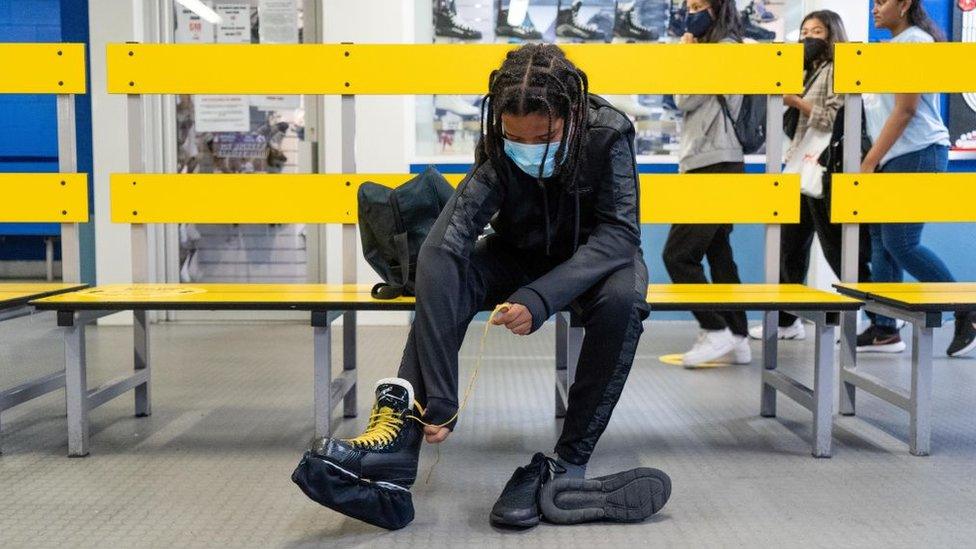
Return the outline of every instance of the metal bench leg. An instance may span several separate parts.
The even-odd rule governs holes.
[[[331,436],[331,420],[332,402],[331,395],[332,373],[332,359],[331,322],[327,321],[322,325],[313,325],[314,399],[314,419],[315,427],[314,432],[315,438]]]
[[[834,328],[826,324],[823,314],[819,314],[820,319],[815,323],[815,377],[813,391],[814,402],[813,419],[813,457],[824,458],[831,456],[833,410],[833,392],[835,380],[835,375],[833,358],[834,354]]]
[[[555,389],[556,403],[556,417],[560,418],[565,416],[569,395],[570,388],[575,379],[584,333],[584,328],[573,325],[573,320],[571,314],[561,312],[556,315],[556,385]]]
[[[357,320],[355,311],[349,311],[344,314],[343,335],[343,368],[345,372],[350,372],[354,379],[357,375],[356,368],[357,364],[356,341],[356,336]],[[357,414],[357,386],[355,382],[343,398],[343,414],[345,418],[354,418]]]
[[[933,339],[933,329],[920,322],[915,322],[913,326],[913,340],[911,385],[909,442],[911,454],[918,456],[927,456],[930,452],[931,428],[932,374]]]
[[[778,340],[778,311],[768,311],[764,313],[763,324],[762,357],[764,370],[775,370],[777,366]],[[761,405],[760,416],[765,417],[776,417],[777,392],[775,387],[763,382],[761,392]]]
[[[89,455],[89,439],[90,435],[89,420],[89,410],[86,363],[85,326],[83,322],[79,321],[64,328],[67,421],[68,431],[68,457],[82,457]]]
[[[565,417],[566,409],[566,398],[568,393],[567,370],[568,332],[568,322],[563,313],[557,313],[556,318],[555,353],[555,418],[561,418]]]
[[[134,369],[136,374],[145,369],[146,381],[134,388],[135,402],[135,417],[145,417],[151,415],[151,395],[150,386],[151,372],[150,367],[149,326],[146,310],[135,310],[134,315]]]
[[[858,311],[842,312],[840,332],[841,337],[840,352],[840,367],[842,371],[855,371],[857,362],[857,325]],[[843,380],[840,389],[840,400],[839,413],[846,416],[853,416],[856,412],[856,386]]]

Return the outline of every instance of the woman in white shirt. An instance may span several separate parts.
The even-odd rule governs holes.
[[[861,173],[931,173],[948,171],[949,133],[941,118],[939,95],[934,93],[920,94],[864,94],[864,105],[868,131],[873,143],[861,166]],[[874,282],[901,282],[905,271],[921,282],[954,282],[954,278],[944,263],[928,248],[919,244],[924,225],[920,223],[896,223],[872,226],[872,274]],[[942,34],[927,15],[919,0],[875,0],[873,13],[876,27],[891,30],[893,43],[929,43],[943,40]],[[877,315],[869,329],[858,337],[858,352],[900,352],[905,349],[893,319]],[[976,316],[957,312],[955,335],[947,351],[948,356],[962,356],[976,349]]]

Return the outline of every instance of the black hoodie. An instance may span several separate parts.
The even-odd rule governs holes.
[[[489,223],[499,237],[528,256],[545,258],[554,266],[533,282],[517,290],[508,301],[526,306],[533,316],[532,331],[536,330],[550,317],[609,274],[632,263],[640,254],[639,185],[634,148],[635,129],[627,117],[598,96],[590,96],[588,127],[574,185],[564,186],[555,178],[545,179],[541,188],[537,179],[524,173],[506,158],[505,173],[498,173],[490,161],[475,166],[462,182],[433,227],[424,246],[445,260],[466,262],[477,239]]]

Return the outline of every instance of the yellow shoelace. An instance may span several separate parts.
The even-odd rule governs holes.
[[[397,417],[396,411],[391,408],[385,407],[374,407],[369,419],[366,430],[360,435],[347,441],[355,446],[368,446],[376,444],[387,444],[391,443],[399,432],[404,422],[403,418]]]
[[[424,421],[419,417],[413,415],[407,416],[417,421],[424,426],[442,428],[447,426],[457,419],[466,406],[475,384],[481,367],[484,350],[489,329],[496,314],[511,307],[511,304],[506,302],[498,305],[491,313],[487,322],[480,340],[480,344],[478,356],[476,360],[476,364],[457,411],[452,417],[445,422],[440,424],[431,424]],[[424,416],[424,410],[419,403],[415,401],[415,405],[420,411]]]

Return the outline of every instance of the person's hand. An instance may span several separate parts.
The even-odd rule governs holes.
[[[868,174],[875,173],[878,165],[878,162],[874,160],[867,156],[863,161],[861,165],[861,173]]]
[[[433,444],[441,443],[447,439],[451,432],[449,428],[445,427],[431,426],[425,426],[423,427],[426,442]]]
[[[697,39],[695,38],[693,34],[686,32],[681,36],[680,42],[686,44],[690,44],[697,43]]]
[[[503,325],[514,334],[519,335],[528,335],[531,330],[533,319],[531,314],[527,308],[523,305],[517,304],[506,304],[492,319],[493,325]]]

